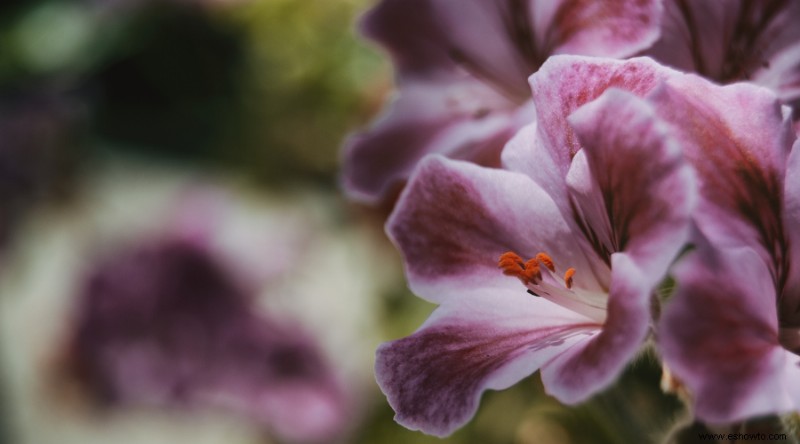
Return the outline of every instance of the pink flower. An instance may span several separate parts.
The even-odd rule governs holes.
[[[666,0],[661,37],[646,53],[666,64],[685,71],[695,72],[720,83],[727,83],[749,80],[774,90],[786,104],[800,99],[800,26],[796,26],[800,18],[800,0],[720,0],[714,1]]]
[[[678,264],[673,274],[679,285],[660,322],[659,337],[665,362],[694,396],[696,413],[702,419],[713,422],[735,421],[756,415],[800,409],[800,261],[800,168],[800,153],[788,109],[781,107],[777,97],[765,89],[743,84],[720,88],[687,76],[683,88],[666,89],[652,99],[665,118],[674,124],[673,131],[682,143],[687,158],[698,172],[701,198],[694,218],[698,227],[697,248]]]
[[[366,16],[362,24],[363,33],[387,49],[395,64],[399,93],[386,112],[369,130],[350,139],[345,146],[343,181],[345,189],[351,197],[373,203],[389,198],[398,186],[407,180],[411,171],[424,155],[434,153],[497,167],[501,148],[520,127],[534,120],[531,92],[526,81],[553,54],[577,54],[616,57],[627,57],[647,47],[657,39],[661,8],[658,0],[618,0],[599,2],[579,0],[384,0]]]
[[[440,306],[414,335],[381,345],[377,354],[376,375],[401,425],[439,436],[448,435],[474,415],[482,391],[506,388],[539,369],[547,392],[566,403],[577,403],[611,384],[648,335],[652,293],[689,235],[689,217],[695,198],[694,175],[655,109],[641,98],[678,73],[665,69],[645,58],[628,61],[561,56],[551,58],[531,79],[539,122],[520,131],[503,152],[504,169],[491,169],[438,156],[427,157],[414,173],[386,227],[403,254],[411,290]]]

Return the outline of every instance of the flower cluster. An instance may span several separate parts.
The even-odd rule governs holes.
[[[800,96],[800,0],[618,0],[603,2],[572,0],[383,0],[363,21],[363,31],[387,50],[394,61],[399,92],[384,116],[368,131],[352,137],[345,146],[343,184],[350,197],[371,203],[391,201],[402,188],[387,224],[387,233],[403,255],[409,286],[417,295],[439,305],[425,324],[411,336],[381,345],[377,352],[376,377],[402,425],[443,437],[473,417],[483,390],[506,388],[538,370],[547,393],[566,403],[577,403],[610,386],[646,343],[652,342],[672,377],[688,394],[698,419],[717,423],[737,421],[756,415],[800,411],[800,258],[800,170],[800,148],[791,109]]]

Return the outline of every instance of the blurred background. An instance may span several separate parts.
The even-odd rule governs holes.
[[[434,308],[407,291],[398,254],[382,233],[386,212],[349,203],[339,194],[337,172],[341,142],[347,134],[369,123],[392,91],[391,67],[380,52],[357,37],[354,25],[371,0],[4,0],[0,5],[0,444],[84,443],[351,443],[610,443],[657,442],[681,417],[678,400],[659,391],[660,367],[647,354],[635,363],[614,388],[577,408],[566,408],[544,394],[536,374],[506,392],[488,392],[474,421],[448,439],[440,440],[400,428],[372,376],[373,351],[380,342],[411,334]]]

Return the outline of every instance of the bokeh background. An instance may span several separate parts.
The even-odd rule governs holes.
[[[99,403],[91,386],[71,379],[68,340],[75,330],[82,276],[106,253],[171,224],[168,216],[186,190],[211,189],[250,223],[232,230],[242,236],[271,236],[296,243],[266,245],[249,262],[275,264],[277,271],[258,290],[258,310],[299,325],[318,340],[323,353],[348,392],[345,432],[320,442],[385,443],[606,443],[659,442],[683,415],[678,399],[659,391],[660,369],[652,356],[644,354],[613,388],[580,407],[568,408],[544,394],[536,374],[506,392],[488,392],[474,421],[448,439],[440,440],[398,426],[372,375],[373,350],[380,342],[411,334],[435,307],[411,295],[404,283],[400,258],[382,232],[386,211],[347,202],[338,190],[339,147],[347,134],[369,123],[392,92],[391,68],[382,53],[357,37],[357,17],[372,4],[372,0],[5,0],[0,3],[0,443],[20,444],[93,443],[265,443],[286,441],[275,430],[225,408]]]

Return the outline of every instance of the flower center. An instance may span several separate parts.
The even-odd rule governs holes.
[[[498,261],[498,266],[505,275],[516,277],[527,287],[527,291],[534,296],[544,298],[575,312],[600,321],[604,321],[606,316],[607,294],[603,292],[589,291],[576,287],[574,279],[576,272],[575,268],[567,268],[562,276],[556,272],[556,265],[550,255],[544,252],[538,253],[535,257],[525,260],[517,253],[509,251],[501,255]]]
[[[551,257],[547,254],[543,252],[538,253],[535,257],[525,261],[518,254],[509,251],[501,255],[497,266],[502,269],[504,274],[519,278],[526,286],[530,284],[537,285],[543,283],[544,279],[541,272],[541,266],[543,266],[552,273],[555,273],[555,265]],[[574,268],[568,268],[564,274],[563,281],[566,289],[571,289],[573,285],[573,277],[576,271]]]

